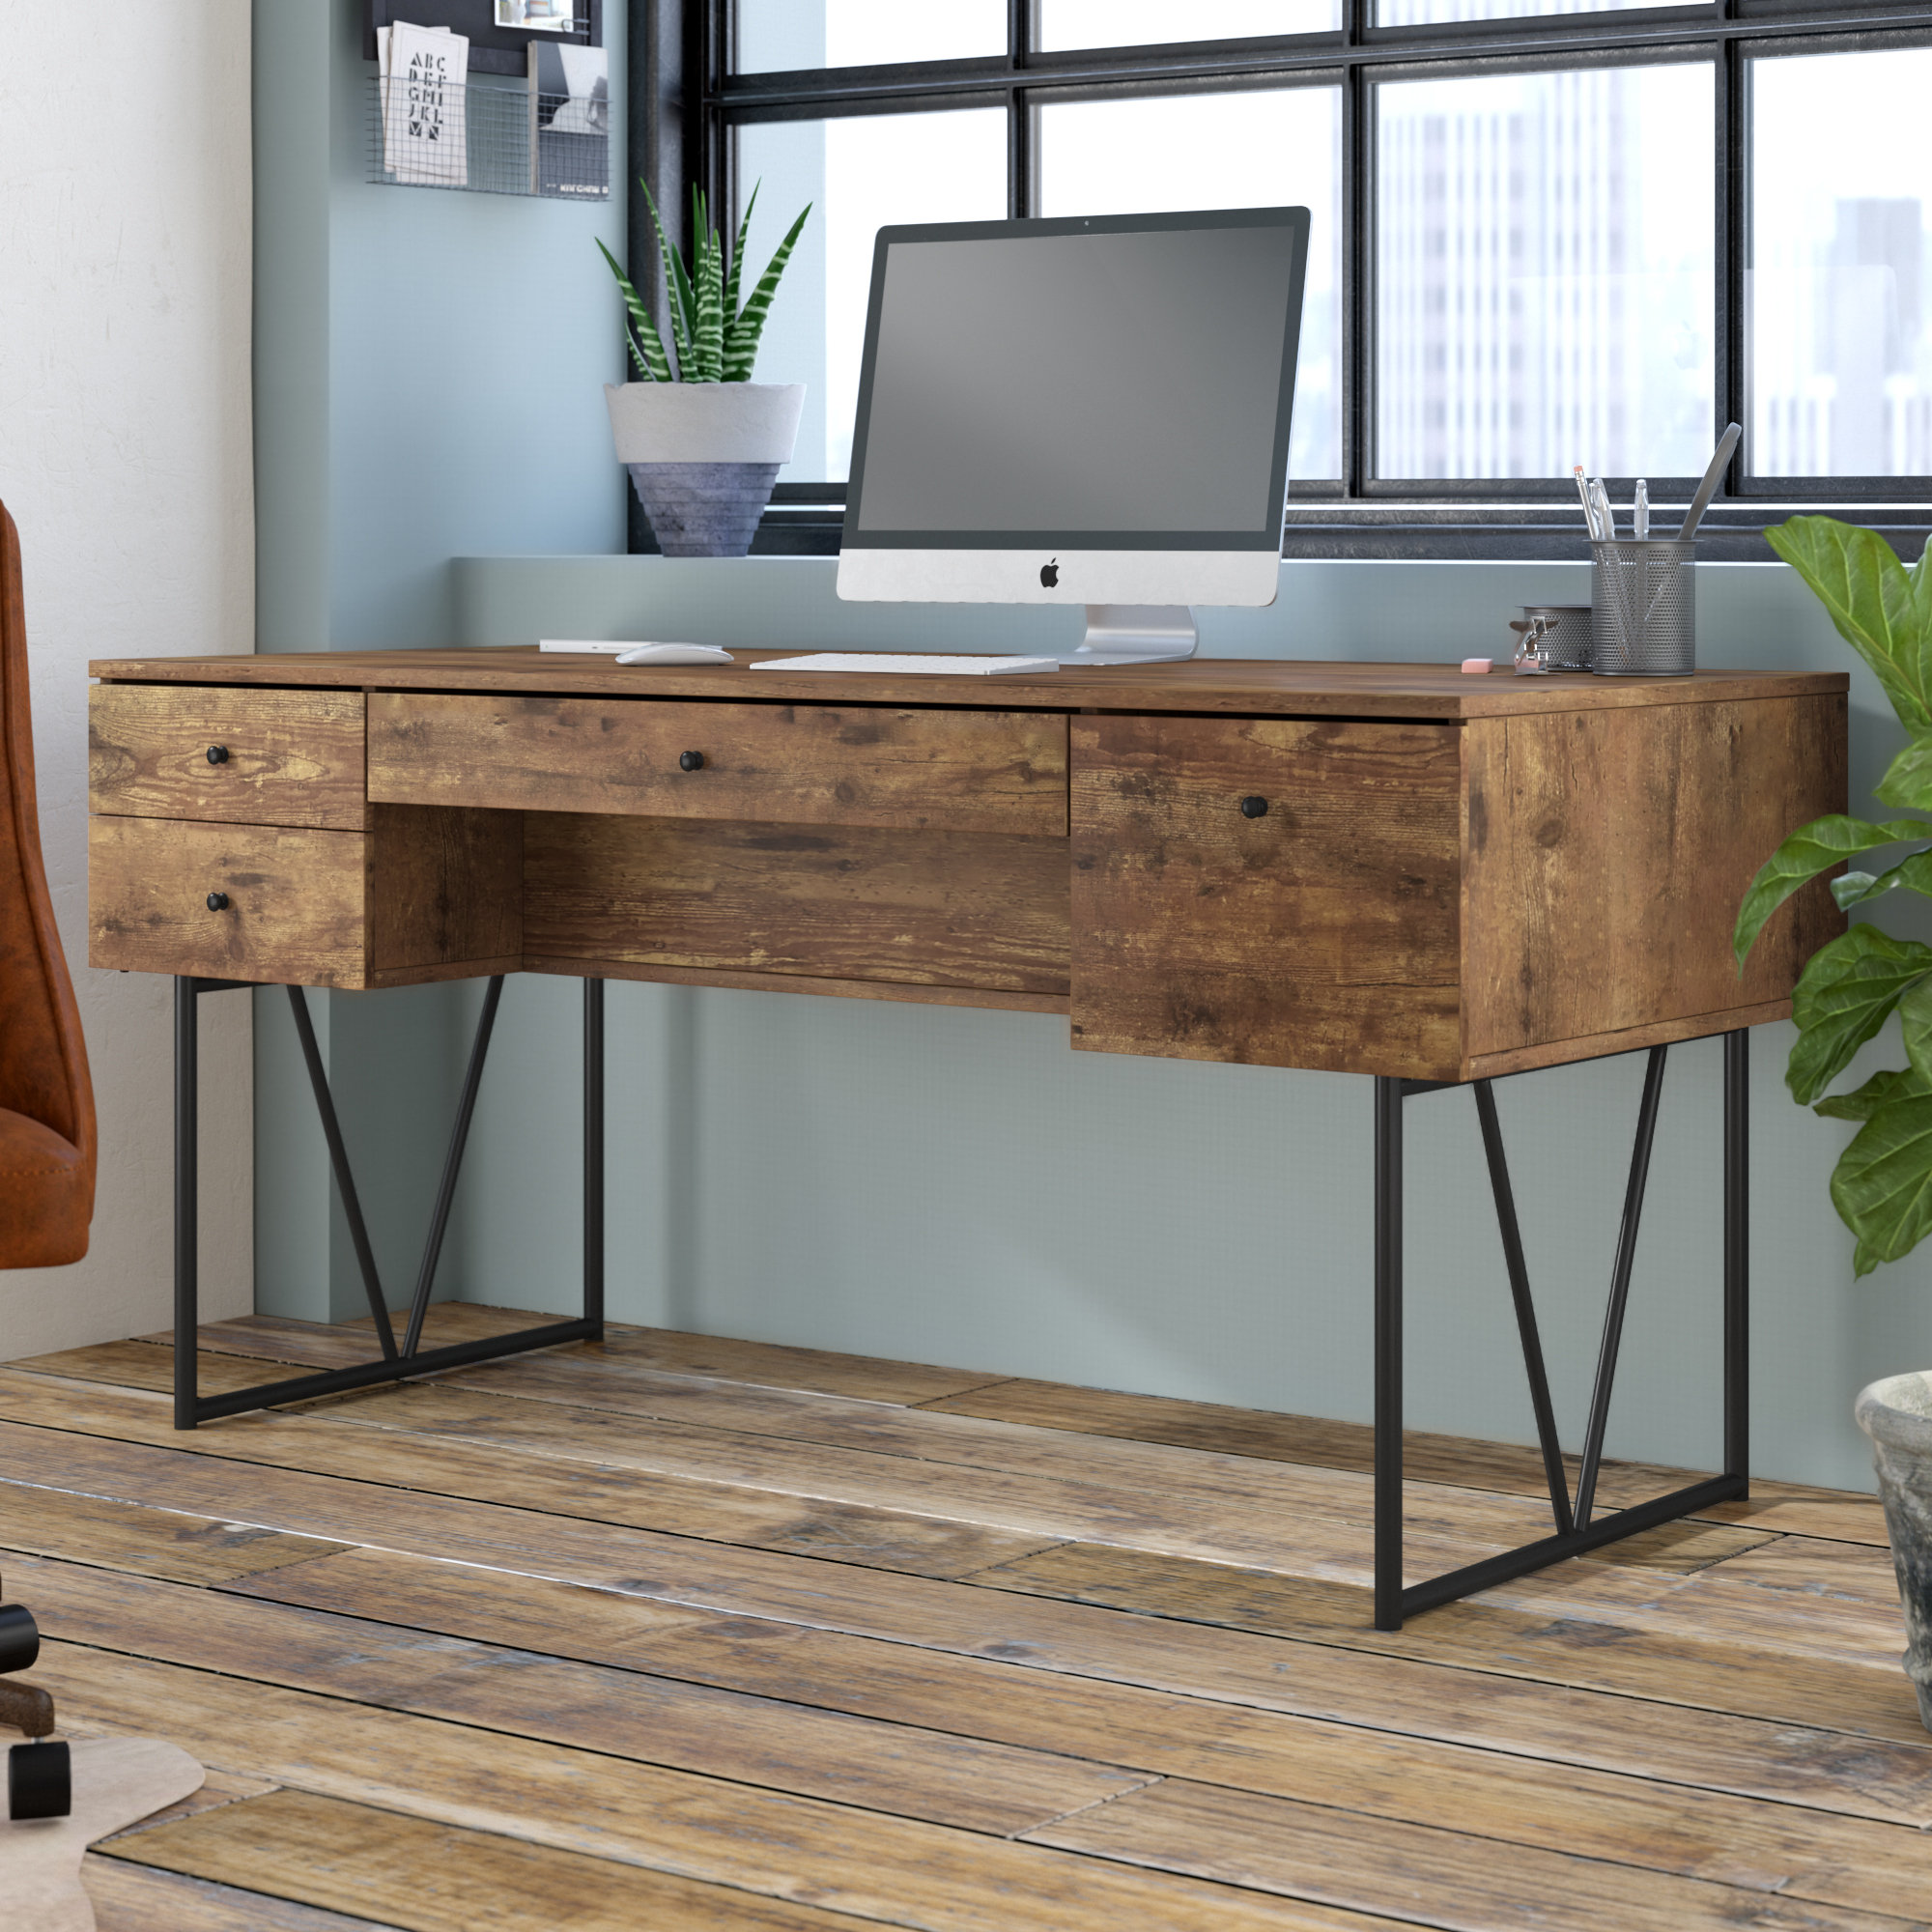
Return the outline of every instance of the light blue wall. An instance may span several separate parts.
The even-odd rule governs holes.
[[[1347,1077],[1073,1054],[1060,1017],[620,984],[611,986],[611,1311],[617,1318],[1348,1417],[1369,1411],[1370,1085]],[[622,205],[600,211],[366,185],[364,79],[351,0],[263,0],[257,8],[258,484],[265,650],[658,634],[724,642],[1019,648],[1070,641],[1071,612],[838,605],[830,563],[803,559],[689,562],[622,557],[622,496],[597,387],[619,375],[615,315],[590,236],[621,237]],[[1856,1286],[1825,1179],[1848,1130],[1793,1108],[1779,1084],[1786,1028],[1754,1036],[1756,1466],[1764,1474],[1855,1485],[1867,1480],[1849,1400],[1864,1379],[1932,1358],[1932,1260],[1913,1260]],[[578,986],[529,976],[508,984],[443,1278],[445,1293],[567,1310],[578,1293]],[[1611,1438],[1612,1451],[1707,1465],[1717,1457],[1719,1048],[1706,1042],[1673,1052]],[[1469,1098],[1447,1093],[1409,1103],[1410,1419],[1422,1426],[1525,1439],[1531,1430]],[[1499,1092],[1561,1412],[1573,1441],[1580,1428],[1641,1066],[1633,1058],[1508,1081]],[[478,987],[314,998],[394,1298],[412,1278]],[[1203,613],[1208,654],[1445,660],[1503,649],[1516,604],[1584,598],[1583,572],[1567,566],[1289,564],[1272,611]],[[260,1305],[311,1316],[358,1313],[361,1300],[280,993],[258,997]],[[1798,584],[1776,567],[1711,567],[1700,581],[1700,654],[1706,665],[1846,668],[1847,655]],[[1854,677],[1854,803],[1885,763],[1894,727],[1861,671]]]

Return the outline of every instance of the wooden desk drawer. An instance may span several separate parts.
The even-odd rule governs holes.
[[[371,693],[369,699],[369,796],[386,802],[781,823],[1066,835],[1066,719],[1055,714],[631,699]],[[687,753],[702,762],[685,769]]]
[[[90,819],[90,963],[100,968],[349,988],[401,984],[520,968],[522,819],[513,814],[382,807],[367,833],[114,816]]]
[[[1456,1080],[1461,1065],[1461,728],[1435,724],[1115,716],[1074,720],[1071,1029],[1075,1048]],[[1249,817],[1243,800],[1266,807]]]
[[[146,817],[356,830],[366,826],[363,696],[359,692],[260,690],[223,687],[106,684],[90,694],[90,804],[92,811]]]

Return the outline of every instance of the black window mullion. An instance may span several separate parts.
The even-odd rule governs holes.
[[[1366,69],[1351,64],[1342,81],[1342,157],[1340,189],[1342,228],[1341,467],[1343,495],[1350,498],[1361,497],[1373,468],[1372,423],[1374,326],[1371,306],[1373,286],[1373,101]],[[1345,43],[1359,45],[1373,26],[1374,0],[1343,0]]]
[[[1008,61],[1009,83],[1007,98],[1007,198],[1009,218],[1026,218],[1035,212],[1036,131],[1030,96],[1018,83],[1033,46],[1033,0],[1008,0]]]
[[[1732,420],[1746,425],[1746,434],[1720,486],[1720,496],[1735,496],[1749,466],[1751,440],[1747,380],[1745,287],[1749,259],[1749,183],[1747,73],[1742,43],[1728,39],[1719,49],[1718,66],[1717,157],[1718,265],[1715,327],[1716,391],[1720,412],[1714,436]],[[1737,17],[1742,0],[1723,0],[1724,17]]]

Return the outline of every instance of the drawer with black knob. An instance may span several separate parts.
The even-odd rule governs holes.
[[[372,801],[729,821],[1065,836],[1067,828],[1066,721],[1064,714],[854,705],[378,692],[368,697],[369,795]]]
[[[90,696],[90,809],[95,813],[355,831],[367,828],[364,702],[361,693],[112,683],[98,685]]]

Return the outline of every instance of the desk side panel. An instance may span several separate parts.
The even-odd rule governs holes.
[[[1072,733],[1073,907],[1072,1044],[1094,1050],[1431,1078],[1458,1078],[1462,1064],[1458,930],[1462,779],[1457,725],[1293,720],[1101,716],[1075,719]],[[1262,814],[1243,815],[1243,798],[1265,801]]]
[[[1468,849],[1464,915],[1470,1060],[1540,1049],[1654,1027],[1706,1033],[1749,1023],[1788,996],[1809,953],[1844,927],[1822,879],[1804,889],[1769,923],[1741,979],[1729,944],[1738,906],[1750,878],[1787,834],[1808,818],[1846,809],[1846,698],[1826,695],[1472,721],[1466,727],[1469,768]]]
[[[526,819],[524,947],[550,970],[574,959],[588,973],[600,962],[719,972],[796,975],[822,981],[892,982],[1065,997],[1068,979],[1067,845],[1065,840],[1003,835],[700,821],[531,812]]]

